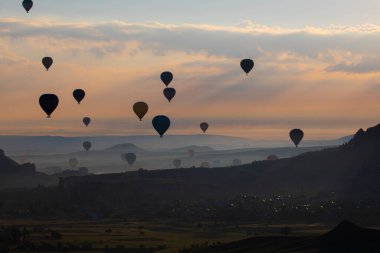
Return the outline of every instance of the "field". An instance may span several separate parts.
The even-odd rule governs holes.
[[[81,247],[80,252],[105,252],[106,249],[115,249],[117,248],[125,250],[119,252],[128,252],[128,249],[138,249],[142,252],[178,252],[179,249],[194,247],[194,245],[201,245],[231,242],[250,237],[258,236],[262,237],[271,236],[281,236],[281,228],[288,225],[225,224],[212,224],[192,222],[181,222],[167,221],[165,222],[128,220],[120,221],[111,220],[95,221],[51,220],[0,220],[0,226],[17,226],[21,228],[25,227],[28,232],[27,241],[37,245],[47,245],[64,246],[75,245]],[[322,225],[292,225],[292,235],[307,237],[317,235],[327,231]]]

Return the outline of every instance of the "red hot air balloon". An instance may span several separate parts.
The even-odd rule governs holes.
[[[209,127],[209,124],[205,122],[202,122],[200,125],[201,130],[205,133]]]
[[[147,113],[149,108],[147,104],[144,102],[136,102],[133,106],[133,110],[140,120],[141,122],[142,120],[142,119],[146,114]]]

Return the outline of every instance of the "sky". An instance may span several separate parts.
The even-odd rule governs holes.
[[[208,134],[228,135],[263,140],[285,140],[292,128],[304,129],[306,139],[334,139],[380,123],[380,1],[332,1],[270,0],[204,0],[200,1],[156,0],[129,1],[123,0],[35,0],[33,9],[27,14],[18,0],[0,0],[0,135],[59,135],[66,136],[155,134],[150,121],[156,115],[165,114],[171,119],[172,125],[167,134],[201,134],[199,124],[205,120],[210,124]],[[54,92],[61,100],[51,119],[47,119],[38,102],[39,95]],[[169,85],[178,91],[171,104],[167,102],[162,93],[164,86],[159,79],[160,73],[167,70],[174,73],[174,81]],[[136,101],[146,101],[150,109],[143,122],[139,122],[131,108]],[[249,76],[245,75],[238,65],[243,58],[253,58],[256,67]],[[85,89],[87,96],[79,107],[72,97],[72,91],[77,88]],[[45,56],[54,57],[54,64],[47,73],[40,61]],[[92,118],[92,124],[86,129],[81,121],[86,115]]]

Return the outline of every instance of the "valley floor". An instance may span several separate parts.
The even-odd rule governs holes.
[[[259,244],[262,250],[270,249],[275,241],[280,239],[291,242],[298,239],[312,238],[329,230],[326,226],[319,224],[308,225],[304,224],[290,225],[234,224],[189,222],[167,221],[110,220],[85,221],[63,220],[33,220],[19,219],[7,220],[0,220],[0,225],[3,230],[12,228],[19,231],[20,238],[8,243],[11,252],[132,252],[148,253],[153,252],[184,252],[213,245],[236,241],[251,237],[261,238]],[[286,236],[282,230],[286,227],[290,227],[291,234]]]

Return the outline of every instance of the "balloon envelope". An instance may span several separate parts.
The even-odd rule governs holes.
[[[22,3],[22,4],[24,8],[27,12],[28,14],[29,12],[33,6],[33,1],[31,0],[24,0]]]
[[[249,59],[243,59],[240,64],[242,69],[244,70],[244,72],[248,75],[251,70],[253,69],[254,65],[254,64],[253,60]]]
[[[205,133],[209,127],[208,123],[204,122],[203,121],[200,125],[201,130]]]
[[[174,97],[176,94],[176,90],[173,88],[165,88],[163,92],[164,96],[167,98],[170,103],[171,101]]]
[[[149,107],[148,106],[145,102],[136,102],[133,106],[133,110],[138,117],[139,117],[140,121],[141,121],[144,116],[145,116],[148,111]]]
[[[181,165],[182,161],[180,159],[177,159],[173,160],[173,165],[177,168],[179,168]]]
[[[84,123],[86,127],[91,123],[91,118],[87,117],[84,117],[83,119],[83,123]]]
[[[48,69],[52,66],[53,62],[53,59],[50,57],[45,57],[42,59],[42,63],[46,69],[46,70],[50,70]]]
[[[167,116],[161,115],[157,115],[159,116],[154,117],[152,121],[152,124],[154,128],[159,134],[161,138],[162,138],[166,131],[169,129],[170,125],[170,120]]]
[[[77,89],[73,91],[73,96],[78,103],[79,105],[80,103],[84,98],[85,96],[85,91],[81,89]]]
[[[160,77],[163,83],[167,86],[172,82],[173,78],[173,74],[171,72],[167,71],[166,71],[162,73]]]
[[[304,134],[302,130],[300,129],[294,129],[290,131],[289,135],[291,139],[295,145],[297,148],[299,144],[302,140],[304,136]]]
[[[134,153],[128,153],[124,155],[125,159],[128,163],[131,167],[135,162],[137,157],[136,156]]]
[[[69,161],[70,166],[73,168],[75,168],[78,164],[78,160],[75,158],[71,158]]]
[[[47,115],[49,119],[51,115],[54,112],[57,107],[59,103],[59,101],[58,97],[54,94],[42,94],[39,99],[39,103],[41,107]]]
[[[87,141],[85,141],[84,143],[83,141],[83,146],[87,153],[89,151],[92,145],[91,142]]]

